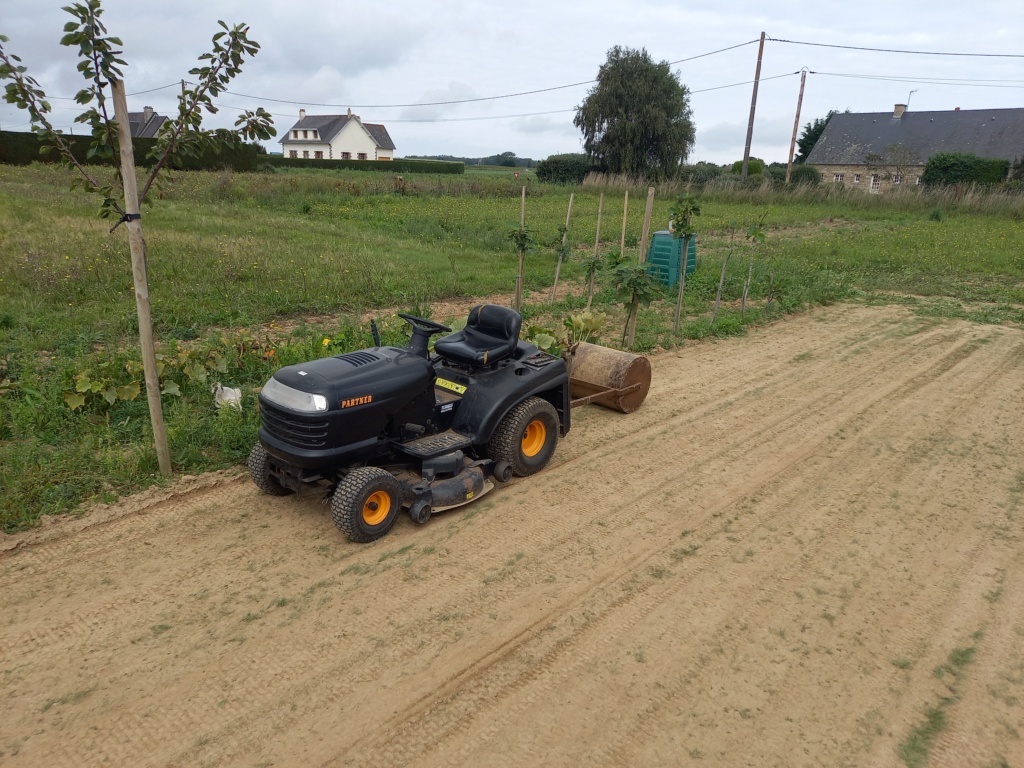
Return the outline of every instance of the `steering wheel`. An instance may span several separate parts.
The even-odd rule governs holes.
[[[407,321],[415,329],[427,332],[428,336],[438,333],[453,331],[450,327],[444,325],[427,319],[414,316],[404,313],[397,313],[397,316]]]

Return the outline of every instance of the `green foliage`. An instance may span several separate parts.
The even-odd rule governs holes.
[[[75,94],[75,101],[86,108],[74,121],[89,126],[91,140],[83,158],[61,131],[55,129],[48,117],[51,107],[37,81],[28,74],[19,57],[4,50],[7,37],[0,38],[0,79],[9,81],[5,87],[5,100],[29,112],[33,132],[43,139],[43,153],[55,151],[63,164],[75,167],[80,172],[71,182],[72,187],[101,194],[100,214],[105,217],[122,213],[123,187],[118,164],[112,179],[100,181],[84,164],[96,161],[112,161],[118,154],[118,129],[109,103],[112,99],[112,82],[123,81],[122,67],[127,63],[119,57],[120,38],[106,36],[107,30],[101,19],[103,12],[100,0],[87,0],[62,8],[74,18],[65,25],[61,45],[77,49],[79,62],[76,68],[87,84]],[[139,193],[139,202],[145,202],[151,189],[167,177],[167,168],[182,158],[201,158],[204,154],[219,153],[224,147],[239,148],[244,140],[267,139],[275,135],[270,114],[261,108],[243,112],[236,121],[234,129],[202,130],[203,113],[215,114],[218,110],[213,101],[240,72],[245,59],[256,54],[261,46],[247,37],[248,27],[243,24],[230,27],[220,20],[221,31],[212,37],[212,52],[199,56],[200,65],[188,71],[199,81],[178,96],[178,116],[162,125],[149,154],[153,166]]]
[[[566,154],[551,156],[537,164],[535,171],[538,180],[546,183],[579,185],[594,166],[585,154]]]
[[[790,181],[794,184],[803,184],[813,186],[817,186],[821,181],[821,173],[816,167],[807,165],[794,165],[791,171]]]
[[[563,325],[566,330],[566,346],[571,347],[582,342],[589,342],[596,339],[607,323],[608,317],[607,313],[595,312],[588,310],[564,318]]]
[[[989,158],[982,158],[971,153],[953,152],[940,152],[930,157],[921,178],[923,185],[946,185],[968,183],[995,184],[1006,178],[1010,165],[1009,161]]]
[[[689,154],[696,138],[688,91],[666,61],[655,63],[645,49],[638,50],[616,46],[609,50],[606,62],[599,69],[596,83],[577,110],[573,123],[583,132],[585,153],[603,170],[615,174],[623,173],[658,179],[674,176]]]
[[[669,209],[669,217],[670,227],[673,231],[673,237],[677,239],[682,238],[689,238],[696,234],[693,224],[693,218],[700,215],[701,211],[699,198],[687,192],[678,196]]]
[[[349,160],[292,158],[274,155],[261,158],[262,162],[276,168],[310,168],[340,170],[352,170],[402,173],[457,174],[465,173],[465,164],[461,162],[448,162],[429,160],[398,159],[390,160]]]
[[[765,164],[763,160],[755,157],[750,157],[748,160],[748,175],[759,175],[764,173],[765,169]],[[733,163],[730,168],[730,173],[738,174],[742,172],[743,160],[738,160]]]
[[[681,181],[701,185],[705,184],[716,179],[722,175],[723,171],[722,167],[715,164],[702,161],[692,165],[684,165],[680,167],[678,177]]]
[[[235,146],[222,148],[218,152],[209,147],[199,154],[186,157],[178,156],[172,159],[171,164],[173,168],[181,170],[209,170],[228,169],[240,172],[257,171],[258,158],[265,163],[267,158],[258,155],[258,145],[241,143]],[[42,150],[47,146],[46,139],[34,133],[0,131],[0,164],[11,165],[28,165],[34,162],[61,163],[62,156]],[[119,157],[94,155],[87,157],[92,141],[91,136],[69,135],[62,138],[68,145],[73,156],[88,158],[82,162],[83,166],[102,165],[116,167],[119,163]],[[154,163],[152,155],[158,141],[153,138],[133,138],[133,151],[135,163],[138,168],[151,167]]]
[[[817,118],[812,122],[806,123],[801,134],[797,140],[797,145],[799,150],[794,158],[794,162],[798,164],[804,164],[820,137],[832,116],[838,113],[837,110],[830,110],[824,118]]]

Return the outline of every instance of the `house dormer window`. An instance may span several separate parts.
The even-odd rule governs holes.
[[[308,130],[303,130],[303,139],[307,139],[308,137]]]
[[[313,133],[313,139],[318,139],[318,133],[315,129],[312,133]]]
[[[292,138],[294,139],[298,139],[298,132],[297,130],[293,130],[292,133]]]

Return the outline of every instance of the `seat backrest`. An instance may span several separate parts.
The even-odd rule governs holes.
[[[513,347],[518,340],[522,322],[521,315],[514,310],[498,305],[486,304],[475,307],[470,311],[466,327],[476,334],[482,334],[512,345]]]
[[[470,310],[465,328],[437,341],[434,348],[436,352],[449,361],[468,366],[487,366],[498,362],[512,355],[516,350],[522,323],[521,315],[514,310],[498,305],[486,304],[477,306]]]

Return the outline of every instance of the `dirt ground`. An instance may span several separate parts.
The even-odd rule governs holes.
[[[743,338],[685,347],[655,356],[652,392],[642,410],[628,416],[595,407],[580,408],[549,469],[418,527],[403,516],[388,537],[367,546],[345,541],[317,497],[264,498],[239,472],[183,480],[177,487],[0,540],[0,763],[6,766],[892,766],[928,754],[920,766],[1024,766],[1024,331],[917,317],[902,309],[838,306],[783,321]]]

